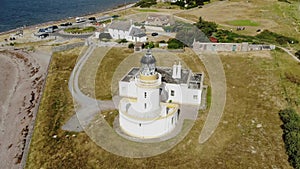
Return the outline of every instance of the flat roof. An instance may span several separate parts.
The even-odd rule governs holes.
[[[191,70],[187,69],[182,69],[181,74],[181,78],[179,79],[172,78],[172,76],[173,68],[167,67],[157,67],[157,69],[156,71],[162,75],[162,82],[174,84],[190,84],[188,85],[192,87],[190,88],[200,88],[200,85],[199,87],[195,87],[202,81],[202,77],[203,78],[201,73],[193,74]],[[121,81],[124,82],[129,82],[134,79],[134,78],[139,72],[140,67],[133,67],[122,79]],[[196,85],[191,85],[193,84],[198,84]]]

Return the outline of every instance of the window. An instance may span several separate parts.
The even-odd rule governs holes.
[[[162,88],[160,88],[159,90],[159,94],[160,96],[162,92]]]
[[[144,98],[147,98],[147,92],[144,92]]]
[[[147,104],[145,102],[144,106],[145,110],[147,108]]]
[[[193,99],[195,100],[198,100],[198,95],[193,95]]]
[[[141,123],[139,123],[140,128],[141,127]]]
[[[175,91],[173,90],[171,90],[171,96],[174,96],[175,95]]]

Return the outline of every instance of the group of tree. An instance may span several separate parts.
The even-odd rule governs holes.
[[[288,108],[290,109],[285,109],[280,111],[279,113],[280,119],[281,119],[283,123],[282,127],[283,131],[283,139],[285,144],[286,152],[289,158],[289,163],[296,169],[300,169],[300,115],[293,109]]]

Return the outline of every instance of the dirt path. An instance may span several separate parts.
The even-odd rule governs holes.
[[[0,159],[1,157],[0,164],[1,168],[22,168],[22,165],[26,159],[25,156],[30,138],[30,134],[33,128],[33,122],[35,118],[39,101],[41,97],[42,89],[45,80],[46,70],[46,66],[49,61],[49,56],[37,54],[39,58],[32,56],[36,53],[30,53],[19,50],[20,51],[9,50],[0,51],[0,105],[1,103],[0,112]]]
[[[287,49],[279,46],[276,46],[286,52],[288,55],[292,56],[292,58],[296,60],[296,61],[300,63],[300,59],[299,59],[292,53]]]
[[[199,143],[202,144],[204,143],[211,137],[218,125],[222,116],[226,102],[226,80],[225,73],[223,67],[223,65],[219,57],[216,53],[203,53],[198,50],[196,45],[194,45],[194,50],[199,56],[199,57],[203,63],[204,64],[209,76],[212,91],[211,94],[211,104],[208,115],[203,128],[200,134],[199,139]]]

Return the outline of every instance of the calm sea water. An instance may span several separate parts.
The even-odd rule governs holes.
[[[54,21],[70,17],[81,16],[87,14],[103,11],[117,6],[126,3],[132,2],[136,2],[138,0],[0,0],[0,32],[6,31],[20,27],[26,25],[33,25],[50,21]]]

